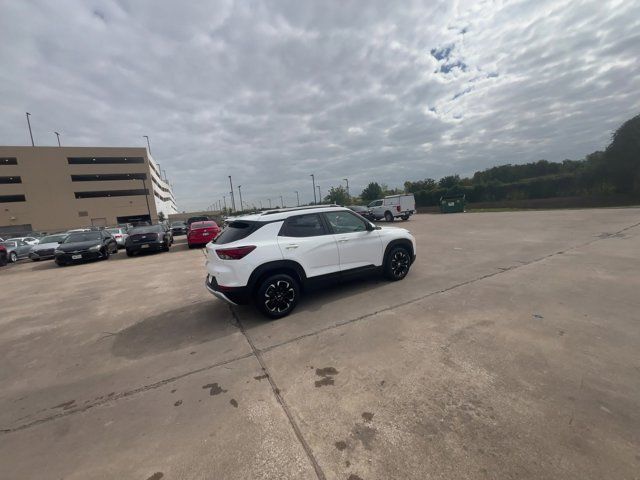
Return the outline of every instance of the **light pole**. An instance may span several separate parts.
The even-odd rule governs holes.
[[[31,114],[28,112],[26,112],[26,117],[31,140],[32,146],[35,146],[33,138],[32,131],[30,123],[30,118],[29,118]]]
[[[145,180],[146,178],[146,174],[143,174],[142,178],[144,194],[148,211],[149,221],[151,225],[152,221],[151,214],[149,203],[148,194]]]
[[[297,198],[297,204],[298,208],[300,206],[299,197],[299,192],[297,191],[295,191]]]
[[[313,192],[314,200],[314,204],[317,204],[316,195],[315,177],[314,174],[310,174],[311,178],[312,176]]]
[[[149,154],[151,154],[150,143],[149,137],[148,135],[144,135],[141,137],[146,138],[147,143],[148,147]]]
[[[269,205],[269,209],[273,208],[272,207],[271,199],[270,198],[268,199]]]
[[[225,212],[227,209],[226,200],[226,196],[223,195],[224,207]]]
[[[260,206],[261,211],[263,208],[262,200],[259,200]]]
[[[319,200],[319,203],[322,204],[322,199],[321,192],[319,184],[317,187]]]
[[[344,178],[346,179],[342,179],[346,182],[346,186],[347,198],[348,202],[350,203],[349,185],[349,182],[347,178]]]
[[[243,211],[243,204],[241,192],[241,185],[238,185],[239,196],[240,202],[240,211]]]
[[[233,190],[232,179],[230,175],[228,176],[230,183],[230,187],[231,201],[231,205],[232,211],[234,211],[236,210],[235,205],[234,192]]]
[[[284,208],[284,203],[282,195],[280,195],[281,203],[281,207]]]
[[[58,146],[61,147],[60,138],[60,134],[57,132],[53,132],[57,137]]]

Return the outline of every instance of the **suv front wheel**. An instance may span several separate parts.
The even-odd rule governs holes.
[[[411,263],[411,255],[408,249],[403,246],[398,246],[391,248],[385,260],[384,273],[389,280],[396,281],[403,279],[408,274]]]
[[[259,286],[256,292],[255,302],[258,309],[268,317],[274,319],[281,318],[289,314],[294,308],[298,301],[300,291],[298,283],[295,279],[286,274],[275,274],[265,278]]]

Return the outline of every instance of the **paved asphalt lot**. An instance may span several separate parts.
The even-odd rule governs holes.
[[[406,280],[394,284],[376,279],[342,285],[305,299],[290,318],[265,323],[250,307],[231,309],[205,292],[202,251],[187,249],[182,238],[169,252],[126,259],[123,251],[109,261],[61,268],[50,262],[24,262],[0,269],[2,300],[0,325],[0,477],[8,479],[365,479],[482,479],[487,478],[640,479],[640,208],[591,210],[422,215],[402,224],[415,232],[419,247],[418,258]]]

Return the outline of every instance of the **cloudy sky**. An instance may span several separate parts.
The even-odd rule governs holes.
[[[577,158],[605,146],[617,125],[640,112],[640,2],[632,0],[431,1],[198,1],[0,0],[0,145],[28,145],[24,111],[31,112],[36,145],[54,145],[56,129],[65,145],[144,146],[142,135],[150,135],[153,156],[169,174],[181,211],[205,207],[229,191],[227,175],[242,185],[244,200],[257,204],[283,195],[287,204],[294,204],[296,189],[305,203],[312,198],[310,173],[314,173],[323,191],[349,177],[352,194],[373,180],[397,187],[405,181],[457,173],[463,175],[497,164]]]

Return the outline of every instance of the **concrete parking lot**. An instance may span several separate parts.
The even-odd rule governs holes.
[[[403,224],[418,238],[418,258],[406,280],[392,284],[377,278],[337,286],[304,299],[292,316],[266,323],[251,307],[230,308],[204,291],[203,251],[187,249],[181,237],[171,252],[128,258],[122,252],[107,261],[60,268],[52,262],[23,262],[0,269],[2,300],[0,324],[0,477],[10,479],[344,479],[479,479],[488,478],[639,479],[640,466],[640,208],[586,210],[420,215]]]

